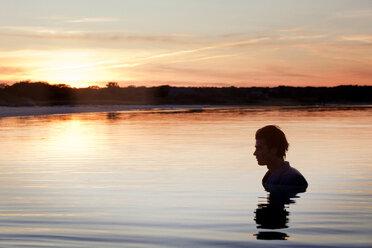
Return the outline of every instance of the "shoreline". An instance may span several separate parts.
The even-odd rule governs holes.
[[[311,109],[348,108],[353,109],[358,108],[372,108],[372,104],[330,104],[328,105],[252,105],[79,105],[73,106],[69,105],[51,106],[24,106],[20,107],[8,106],[0,106],[0,118],[15,117],[37,116],[48,115],[74,114],[87,113],[113,112],[126,111],[178,111],[183,110],[190,113],[195,112],[201,112],[206,109],[211,110],[211,109],[242,108],[260,109],[265,108],[292,109],[308,108]]]
[[[191,109],[196,109],[218,107],[229,107],[227,106],[222,106],[200,105],[78,105],[74,106],[68,105],[62,105],[58,106],[24,106],[20,107],[6,106],[0,106],[0,118],[12,117],[33,116],[51,115],[68,114],[92,113],[107,112],[130,111],[140,111],[163,110],[168,110]]]

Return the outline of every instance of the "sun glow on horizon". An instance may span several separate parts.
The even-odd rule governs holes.
[[[70,51],[66,50],[53,50],[41,52],[24,50],[16,53],[6,55],[14,61],[14,67],[18,67],[23,66],[23,70],[15,73],[4,79],[7,81],[23,81],[46,82],[53,84],[65,84],[73,87],[80,88],[95,85],[104,86],[107,82],[114,81],[118,81],[118,77],[122,80],[129,80],[132,78],[126,75],[125,68],[133,67],[138,65],[138,63],[121,63],[119,60],[109,59],[113,55],[99,53],[89,50],[74,50]],[[115,69],[120,70],[120,76]],[[0,74],[1,76],[1,67]]]
[[[30,73],[33,80],[41,80],[55,83],[53,84],[64,83],[69,85],[72,87],[85,87],[94,82],[103,80],[109,76],[103,71],[85,71],[83,70],[115,62],[107,60],[98,62],[88,53],[83,51],[66,52],[64,51],[51,51],[48,57],[46,57],[38,63],[37,68]]]

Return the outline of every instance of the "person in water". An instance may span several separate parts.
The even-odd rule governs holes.
[[[262,182],[264,186],[274,185],[291,186],[298,186],[306,188],[308,184],[305,178],[299,171],[294,168],[290,166],[289,162],[285,161],[286,153],[289,145],[285,135],[281,129],[278,126],[270,125],[257,130],[255,137],[256,140],[254,156],[255,156],[259,165],[262,166],[266,165],[268,170],[264,176]]]

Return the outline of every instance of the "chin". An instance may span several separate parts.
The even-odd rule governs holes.
[[[257,161],[257,162],[259,166],[265,166],[267,164],[259,161]]]

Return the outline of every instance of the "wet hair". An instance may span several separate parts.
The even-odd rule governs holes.
[[[269,125],[264,127],[257,130],[255,136],[256,140],[258,139],[263,140],[269,149],[274,148],[278,149],[276,155],[279,157],[285,157],[286,155],[286,151],[288,151],[289,144],[284,133],[278,126],[273,125]]]

